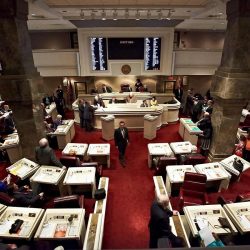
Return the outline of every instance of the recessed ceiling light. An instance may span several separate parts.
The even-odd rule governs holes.
[[[36,16],[36,14],[32,13],[31,16]]]
[[[219,12],[218,15],[223,15],[223,13],[221,12]]]

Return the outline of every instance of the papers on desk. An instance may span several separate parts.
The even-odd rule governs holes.
[[[174,182],[183,182],[184,178],[184,176],[185,172],[181,170],[177,171],[179,170],[177,170],[173,172],[172,175]]]
[[[205,247],[206,247],[210,244],[215,241],[215,239],[212,234],[212,233],[207,225],[206,227],[202,228],[199,232],[200,237],[203,241]]]
[[[8,232],[11,227],[11,225],[15,222],[12,220],[8,220],[10,221],[4,220],[6,221],[1,221],[0,224],[0,235],[8,233]]]
[[[42,182],[51,183],[55,183],[58,179],[61,174],[61,171],[63,170],[58,170],[44,169],[40,169],[40,171],[35,174],[33,181],[38,182],[44,183]]]
[[[71,226],[66,223],[60,223],[52,222],[43,225],[39,238],[61,238],[69,236],[77,236],[78,232],[78,227],[76,226],[71,225]]]
[[[150,154],[155,155],[164,155],[171,156],[172,152],[171,151],[167,146],[168,145],[150,145]]]
[[[86,172],[87,171],[78,170],[80,171],[75,171],[70,173],[67,178],[67,183],[83,183],[85,184],[92,183],[93,179],[92,176],[92,172],[93,171],[89,170]]]
[[[54,235],[57,224],[58,223],[46,223],[48,224],[44,224],[42,228],[41,232],[39,236],[41,238],[52,238]]]
[[[196,223],[197,223],[199,228],[202,229],[209,226],[208,220],[200,217],[196,217],[195,222]]]
[[[238,215],[238,218],[240,223],[244,229],[250,229],[250,223],[249,219],[250,219],[248,215]]]

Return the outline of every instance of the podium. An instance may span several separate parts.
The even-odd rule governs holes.
[[[147,139],[151,140],[155,138],[156,138],[157,121],[157,116],[145,115],[144,118],[144,138]]]
[[[114,120],[116,118],[112,115],[108,115],[104,117],[101,117],[102,129],[102,138],[108,141],[109,140],[115,139],[114,138]]]

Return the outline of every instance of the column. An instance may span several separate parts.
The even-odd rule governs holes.
[[[213,78],[211,89],[211,93],[215,100],[214,110],[212,116],[213,132],[213,136],[210,148],[209,157],[210,161],[218,161],[232,154],[236,138],[237,130],[240,119],[242,109],[250,95],[250,31],[250,0],[232,0],[227,3],[227,17],[228,21],[222,56],[221,63]]]
[[[44,135],[43,120],[42,112],[39,107],[43,94],[43,79],[42,79],[34,66],[32,51],[27,25],[28,3],[23,0],[0,0],[0,54],[2,70],[2,74],[0,77],[0,92],[3,98],[9,105],[13,111],[15,123],[19,134],[23,157],[34,159],[34,147],[38,144],[38,140]]]

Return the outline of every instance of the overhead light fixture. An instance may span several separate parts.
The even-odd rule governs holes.
[[[128,19],[129,17],[129,10],[127,8],[125,11],[125,19]]]
[[[116,21],[118,16],[118,14],[116,8],[113,12],[113,20]]]
[[[81,20],[85,20],[85,15],[83,10],[81,10],[80,15]]]
[[[93,9],[91,12],[91,18],[92,20],[95,19],[95,13]]]
[[[140,14],[139,10],[136,11],[135,20],[140,20]]]
[[[103,8],[101,16],[103,17],[100,19],[105,20],[106,20],[106,12],[104,10]]]
[[[151,19],[151,12],[148,8],[147,15],[147,19]]]

